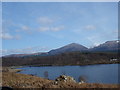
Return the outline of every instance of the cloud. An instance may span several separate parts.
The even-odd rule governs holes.
[[[2,56],[12,54],[28,54],[40,52],[44,52],[49,50],[51,49],[47,47],[43,47],[38,46],[34,47],[29,47],[21,49],[15,49],[7,50],[3,49],[5,50],[0,50],[0,52]]]
[[[64,26],[60,26],[56,27],[41,27],[37,30],[41,32],[50,31],[56,32],[64,29]]]
[[[48,17],[40,17],[36,19],[38,20],[37,21],[41,24],[41,27],[37,30],[41,32],[50,31],[55,31],[53,32],[59,31],[64,29],[64,26],[58,25],[56,25],[57,23],[56,19],[52,19]]]
[[[93,45],[95,46],[99,46],[101,44],[97,42],[94,42]]]
[[[18,39],[17,40],[21,39],[21,36],[20,35],[16,35],[15,37],[14,35],[14,39]]]
[[[20,32],[24,32],[28,34],[32,34],[34,30],[35,32],[36,29],[26,25],[18,24],[19,25],[15,25],[19,27],[14,31],[18,33]]]
[[[15,39],[20,39],[20,36],[18,35],[14,36],[9,33],[1,32],[0,33],[0,39],[8,40]]]
[[[0,38],[3,39],[13,39],[13,36],[8,33],[0,33]]]
[[[50,24],[54,22],[55,21],[47,17],[40,17],[36,20],[41,24]]]
[[[59,31],[64,29],[64,26],[60,26],[58,27],[53,27],[52,26],[51,31]]]
[[[41,32],[47,31],[50,31],[50,28],[48,27],[41,27],[37,30]]]
[[[7,51],[8,50],[0,50],[0,57],[4,55]]]
[[[86,28],[84,29],[89,30],[95,30],[97,28],[93,25],[88,25],[84,27]]]
[[[92,47],[100,45],[100,44],[104,42],[102,41],[101,41],[100,37],[96,35],[92,36],[86,38],[91,42],[92,45],[89,47]]]
[[[23,30],[28,31],[30,28],[27,26],[24,25],[20,28]]]

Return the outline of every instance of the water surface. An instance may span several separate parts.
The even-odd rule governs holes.
[[[87,81],[89,83],[101,83],[116,84],[118,83],[118,65],[120,65],[120,64],[101,64],[97,65],[93,65],[79,66],[50,66],[34,67],[28,67],[30,66],[19,68],[20,69],[24,70],[18,73],[29,74],[30,74],[45,78],[49,78],[50,79],[55,80],[55,78],[59,76],[64,74],[67,75],[74,77],[76,81],[79,81],[79,77],[84,77]]]

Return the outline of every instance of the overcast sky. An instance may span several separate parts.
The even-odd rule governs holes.
[[[118,36],[118,3],[116,2],[99,2],[97,3],[93,2],[87,3],[89,2],[77,2],[73,3],[73,2],[69,3],[65,2],[60,3],[50,2],[38,2],[34,3],[26,2],[20,2],[12,3],[6,2],[2,3],[2,30],[0,33],[0,37],[2,40],[2,44],[3,46],[1,50],[3,53],[3,55],[9,54],[22,53],[28,53],[41,52],[48,51],[52,49],[58,48],[65,45],[72,43],[78,43],[87,47],[92,47],[98,45],[103,42],[113,40],[117,40]]]

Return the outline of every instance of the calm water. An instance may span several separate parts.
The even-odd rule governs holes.
[[[24,70],[18,73],[29,74],[31,74],[42,77],[44,78],[48,76],[49,79],[55,80],[55,78],[59,76],[64,74],[67,75],[74,77],[76,81],[80,81],[78,79],[81,75],[82,77],[84,76],[86,78],[87,82],[92,83],[110,83],[114,84],[118,83],[118,65],[120,65],[120,64],[103,64],[99,65],[95,65],[79,66],[52,66],[36,67],[23,67],[18,69],[20,69]],[[49,73],[47,74],[49,75],[45,75],[45,72]]]

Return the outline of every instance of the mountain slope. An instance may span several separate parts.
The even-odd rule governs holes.
[[[70,44],[57,49],[49,51],[48,53],[51,55],[63,53],[68,52],[79,51],[83,52],[81,51],[87,51],[88,49],[88,48],[82,45],[74,43],[72,43]]]
[[[95,51],[93,52],[100,51],[104,51],[102,52],[106,51],[109,52],[110,51],[114,51],[112,52],[120,50],[120,41],[119,40],[115,40],[113,41],[108,41],[104,43],[99,45],[99,46],[92,48],[89,49],[89,51]]]

